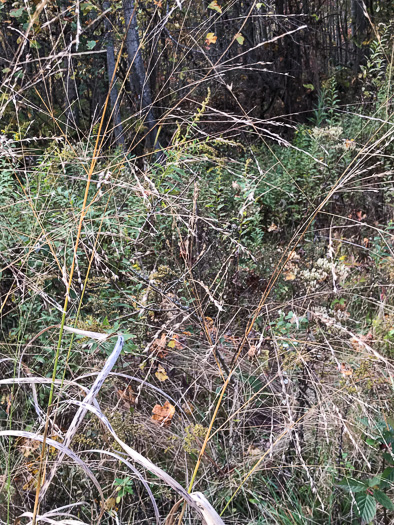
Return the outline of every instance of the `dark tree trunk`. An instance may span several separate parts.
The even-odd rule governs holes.
[[[65,72],[64,90],[65,94],[65,106],[66,128],[73,127],[77,130],[79,126],[79,117],[78,94],[75,71],[74,72],[72,57],[71,55],[73,46],[72,43],[72,35],[70,32],[66,32],[64,38],[65,48],[68,47],[68,53],[63,60],[63,65]],[[64,0],[61,3],[63,12],[66,12],[66,8],[68,7],[67,2]],[[70,45],[67,46],[67,38],[70,38]]]
[[[363,56],[362,43],[364,39],[365,35],[366,23],[366,18],[364,14],[362,5],[361,0],[352,0],[351,5],[351,17],[352,21],[351,25],[352,37],[353,41],[355,58],[354,61],[354,69],[357,73],[361,61]]]
[[[73,68],[72,59],[70,55],[65,57],[63,62],[66,73],[65,82],[65,106],[66,124],[67,128],[70,126],[78,130],[79,124],[79,118],[78,95],[75,76],[75,72]],[[71,55],[71,48],[70,53]]]
[[[131,66],[131,76],[130,80],[131,88],[135,91],[135,95],[139,98],[139,104],[141,108],[141,113],[145,121],[148,131],[146,139],[147,147],[151,148],[156,146],[156,138],[157,132],[156,123],[153,112],[152,96],[149,84],[146,78],[145,69],[141,52],[136,17],[136,10],[134,6],[134,0],[123,0],[123,6],[125,18],[126,30],[127,28],[126,45],[129,62]]]
[[[120,112],[118,95],[118,91],[116,83],[115,66],[115,56],[112,29],[112,24],[109,18],[110,14],[109,13],[105,19],[106,40],[107,44],[106,48],[107,64],[107,70],[109,82],[110,96],[111,107],[114,126],[114,136],[117,144],[124,144],[123,130]],[[103,3],[103,9],[106,10],[110,8],[110,2],[106,0]]]

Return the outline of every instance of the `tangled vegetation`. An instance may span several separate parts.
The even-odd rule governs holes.
[[[394,523],[394,321],[393,50],[392,26],[381,22],[354,72],[332,65],[314,94],[306,118],[290,120],[272,113],[267,121],[223,110],[231,125],[220,131],[220,97],[211,85],[199,86],[199,98],[169,119],[168,129],[151,137],[156,125],[148,114],[135,116],[127,129],[122,105],[122,135],[108,130],[109,92],[102,115],[90,116],[82,93],[78,126],[75,114],[58,114],[47,106],[43,128],[33,116],[18,121],[17,97],[11,105],[7,83],[3,83],[0,147],[0,450],[0,523],[166,523],[174,523],[281,524]],[[9,14],[27,31],[29,17],[19,4]],[[38,89],[29,104],[23,99],[21,112],[40,105]],[[93,20],[98,6],[85,2],[79,6]],[[31,42],[45,48],[38,27]],[[18,79],[17,61],[4,72]],[[146,144],[126,148],[129,137]],[[223,7],[212,1],[210,10],[220,14]],[[143,5],[139,14],[143,27],[147,16]],[[314,84],[305,84],[304,91],[315,92]]]

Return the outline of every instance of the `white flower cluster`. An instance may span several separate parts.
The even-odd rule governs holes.
[[[12,147],[13,141],[14,140],[9,139],[8,140],[6,136],[0,134],[0,156],[3,156],[13,158],[18,157]]]
[[[324,128],[314,127],[311,131],[312,136],[319,142],[328,142],[326,141],[334,142],[338,142],[343,132],[343,128],[339,126],[328,127]]]
[[[335,263],[324,258],[319,258],[311,269],[307,269],[300,272],[301,279],[305,281],[312,289],[316,289],[319,283],[326,281],[329,276],[335,275],[337,282],[343,282],[346,278],[349,272],[349,269],[341,263]]]
[[[111,173],[109,170],[105,170],[101,172],[98,175],[97,190],[98,188],[99,192],[100,198],[103,194],[101,187],[104,184],[109,184],[111,175]]]
[[[336,325],[338,327],[343,326],[341,322],[343,322],[350,318],[350,314],[345,310],[337,310],[323,306],[315,306],[311,308],[312,314],[323,322],[327,326],[332,326]]]
[[[347,310],[343,310],[337,309],[339,310],[335,310],[334,313],[335,318],[339,321],[345,321],[350,318],[350,314]]]
[[[327,308],[323,306],[316,306],[311,309],[313,315],[318,319],[325,325],[327,326],[331,326],[335,324],[335,320],[330,309]]]

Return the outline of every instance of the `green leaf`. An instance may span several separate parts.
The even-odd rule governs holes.
[[[213,0],[208,6],[208,9],[211,9],[216,11],[221,14],[222,12],[222,10],[220,6],[218,5],[217,0]]]
[[[373,494],[373,495],[377,502],[379,503],[389,510],[394,510],[394,505],[393,503],[387,495],[382,491],[376,488]]]
[[[379,476],[374,476],[374,477],[369,479],[367,482],[369,487],[379,486],[381,479],[381,475],[377,475]]]
[[[382,478],[388,481],[394,481],[394,467],[387,467],[383,472],[381,476]]]
[[[312,91],[314,91],[315,87],[314,89],[314,85],[309,83],[310,84],[303,84],[303,87]]]
[[[381,479],[380,488],[388,488],[393,486],[394,480],[394,468],[392,467],[387,467],[383,472],[381,476]],[[390,456],[391,462],[392,460]]]
[[[356,493],[361,491],[365,491],[367,487],[367,486],[364,482],[351,478],[344,478],[344,479],[340,481],[337,485],[339,487],[350,492]]]
[[[22,16],[23,14],[23,8],[18,8],[20,9],[14,9],[10,11],[10,16],[13,17],[18,18]]]
[[[123,335],[124,341],[127,341],[131,339],[136,338],[136,335],[132,334],[124,333]]]
[[[30,41],[30,47],[34,49],[39,49],[41,48],[41,44],[35,40],[34,41]]]
[[[243,45],[244,41],[244,37],[241,33],[237,33],[235,36],[236,41],[241,45]]]
[[[355,499],[357,504],[357,506],[361,519],[367,523],[371,522],[375,516],[376,512],[376,501],[373,496],[364,492],[360,492],[355,495]]]
[[[96,44],[96,41],[91,40],[93,41],[88,41],[87,44],[87,48],[90,50],[94,48]]]
[[[383,457],[389,464],[393,464],[394,463],[394,459],[390,453],[386,452],[383,453]]]
[[[367,444],[371,446],[376,446],[376,440],[372,438],[367,438],[366,441]]]

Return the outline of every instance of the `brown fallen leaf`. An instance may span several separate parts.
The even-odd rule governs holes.
[[[348,365],[345,363],[341,363],[340,367],[340,371],[341,373],[344,377],[348,376],[352,376],[353,372],[352,368]]]
[[[366,346],[370,345],[373,339],[373,334],[369,331],[367,335],[365,335],[361,334],[353,336],[350,340],[350,342],[354,349],[358,351],[361,351],[366,348]]]
[[[248,449],[247,452],[248,455],[253,456],[261,455],[262,454],[262,450],[258,447],[252,444],[251,444]]]
[[[163,333],[160,338],[155,341],[157,347],[160,348],[165,348],[166,344],[166,340],[167,338],[165,333]]]
[[[250,345],[250,347],[247,353],[247,354],[250,359],[254,359],[258,354],[258,350],[256,346],[257,345]]]
[[[29,456],[35,452],[39,452],[40,445],[40,441],[34,441],[26,438],[22,438],[20,442],[20,449],[24,457],[28,457]]]
[[[119,397],[123,402],[124,400],[125,408],[130,408],[135,405],[136,398],[137,394],[135,393],[130,385],[128,385],[125,390],[117,389],[117,393]]]
[[[288,261],[293,261],[295,262],[300,260],[300,255],[298,254],[294,251],[293,251],[289,254],[288,259]]]
[[[159,339],[158,337],[155,341],[154,340],[151,347],[152,351],[152,355],[154,352],[160,359],[167,357],[168,353],[166,349],[167,340],[167,336],[164,332]]]
[[[105,503],[105,509],[107,510],[111,510],[115,508],[116,506],[116,499],[112,497],[111,497],[107,499]]]
[[[152,411],[152,420],[163,426],[169,426],[175,413],[175,407],[166,401],[163,406],[155,405]]]
[[[295,274],[290,271],[283,273],[286,282],[287,281],[291,281],[295,280],[296,276]]]
[[[190,415],[193,413],[194,409],[193,405],[189,402],[184,402],[182,405],[183,411],[184,409],[185,414]]]

